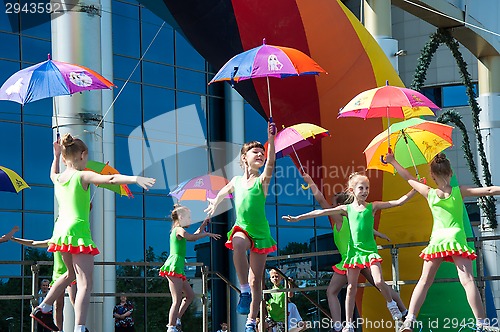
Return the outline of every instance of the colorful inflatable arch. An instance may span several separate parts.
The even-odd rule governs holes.
[[[265,37],[268,44],[296,48],[309,55],[327,71],[329,75],[294,77],[281,80],[270,79],[272,92],[273,116],[278,128],[302,122],[311,122],[329,129],[332,137],[301,151],[301,159],[309,161],[310,165],[323,166],[323,173],[307,170],[328,189],[344,185],[348,174],[365,168],[366,163],[362,152],[374,136],[385,129],[385,119],[337,119],[338,110],[361,91],[384,85],[387,79],[391,85],[403,86],[402,82],[378,44],[357,19],[339,0],[275,0],[271,1],[255,0],[251,1],[221,0],[166,0],[160,1],[142,0],[140,1],[173,26],[178,28],[200,54],[217,70],[229,59],[239,53],[260,45]],[[428,241],[432,225],[430,212],[424,199],[419,197],[402,207],[389,210],[376,217],[376,225],[396,243]],[[472,317],[465,298],[465,294],[459,283],[434,284],[420,314],[425,320],[438,322],[431,330],[438,331],[451,326],[451,319],[460,319]],[[388,200],[398,198],[409,190],[408,184],[392,174],[375,171],[369,174],[371,181],[370,200]],[[368,288],[359,294],[358,307],[366,320],[374,322],[391,321],[382,299],[374,288]],[[234,88],[258,111],[264,116],[268,115],[266,79],[257,79],[240,82]],[[401,250],[399,254],[400,279],[415,280],[419,279],[422,263],[418,255],[422,247]],[[385,279],[392,280],[390,252],[383,250]],[[455,267],[450,264],[443,264],[438,277],[456,277]],[[410,284],[401,287],[402,298],[407,305],[414,286]],[[365,331],[395,330],[382,326],[365,326]],[[427,176],[427,167],[420,168],[420,173]],[[325,195],[329,196],[333,193],[326,190]]]

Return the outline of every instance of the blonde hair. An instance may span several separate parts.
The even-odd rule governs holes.
[[[180,226],[179,218],[181,213],[187,210],[188,210],[188,208],[177,203],[173,206],[174,208],[171,213],[172,225],[172,229],[174,228],[176,224],[179,224]]]
[[[69,159],[73,159],[79,156],[83,151],[88,151],[88,147],[86,145],[82,140],[78,138],[74,138],[70,133],[66,133],[61,140],[61,150],[63,158],[67,160]]]
[[[260,148],[264,150],[265,150],[265,148],[263,144],[261,142],[257,141],[249,141],[251,142],[244,143],[244,144],[241,149],[240,154],[240,165],[243,169],[244,167],[243,156],[250,150],[254,148]]]
[[[438,153],[432,160],[430,164],[430,170],[433,175],[440,177],[450,177],[454,174],[453,173],[450,162],[444,153]]]
[[[349,197],[348,201],[350,202],[346,204],[348,204],[354,201],[354,188],[357,183],[363,178],[367,180],[369,183],[369,180],[367,176],[363,173],[357,172],[355,172],[350,175],[348,180],[347,187],[348,189],[347,194]]]
[[[332,198],[332,202],[333,204],[333,199],[335,199],[336,204],[340,205],[344,205],[352,203],[354,197],[347,192],[345,191],[340,191],[342,192],[335,193]]]

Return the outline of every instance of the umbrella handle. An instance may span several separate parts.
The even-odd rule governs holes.
[[[304,184],[301,184],[301,188],[304,190],[306,190],[310,188],[310,184],[309,183],[306,187]]]
[[[271,134],[274,135],[276,134],[276,126],[274,125],[271,130]],[[270,116],[269,121],[269,123],[273,123],[273,119],[272,116]]]
[[[380,156],[380,160],[383,164],[387,165],[385,164],[388,164],[383,155]],[[391,154],[392,150],[389,146],[388,151],[389,154],[390,152]]]

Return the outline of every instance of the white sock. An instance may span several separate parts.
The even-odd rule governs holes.
[[[52,311],[53,307],[52,305],[49,305],[44,302],[42,302],[39,306],[39,307],[43,313],[47,313],[51,311]]]
[[[333,327],[335,331],[341,331],[343,327],[342,326],[342,322],[338,321],[334,322],[331,323],[333,323]]]
[[[253,319],[248,317],[246,323],[246,325],[250,325],[250,324],[255,326],[256,324],[256,319]]]
[[[416,316],[413,314],[409,314],[406,316],[406,320],[410,321],[414,321],[416,320]]]
[[[74,332],[85,332],[85,326],[83,325],[75,325]]]
[[[484,319],[477,319],[476,321],[476,325],[480,326],[484,326],[488,324],[485,324],[486,320]]]
[[[397,307],[397,303],[393,300],[391,302],[387,302],[387,307],[390,308]]]
[[[177,318],[176,323],[176,325],[183,325],[181,323],[181,319],[179,318]]]
[[[240,288],[241,293],[250,293],[251,291],[249,284],[242,284],[241,283]]]

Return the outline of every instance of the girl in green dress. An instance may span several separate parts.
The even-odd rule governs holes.
[[[393,298],[389,287],[385,282],[382,273],[381,263],[382,259],[378,252],[376,243],[374,237],[374,214],[379,210],[386,209],[402,205],[410,199],[415,193],[413,189],[407,194],[396,200],[384,202],[380,201],[369,203],[366,200],[369,193],[369,180],[365,175],[358,173],[354,173],[349,177],[348,186],[348,193],[354,197],[352,204],[342,205],[335,208],[314,211],[301,215],[295,217],[291,216],[284,216],[283,219],[290,221],[298,221],[303,219],[320,217],[330,215],[337,215],[346,216],[349,226],[351,238],[348,245],[348,251],[344,266],[347,270],[347,279],[348,283],[346,299],[346,323],[343,331],[354,332],[353,316],[358,279],[361,270],[365,269],[369,269],[373,277],[375,286],[379,289],[387,302],[387,306],[394,320],[398,320],[402,318],[402,314]]]
[[[472,188],[463,186],[451,186],[450,182],[453,174],[450,163],[443,153],[438,153],[430,163],[430,174],[438,188],[434,189],[418,181],[394,159],[394,154],[387,154],[387,162],[391,163],[399,174],[416,190],[427,199],[430,208],[433,216],[434,222],[429,245],[421,252],[420,257],[424,259],[422,274],[413,292],[410,303],[408,316],[400,330],[407,332],[412,331],[412,326],[430,288],[440,265],[444,261],[455,262],[460,281],[466,293],[469,304],[476,319],[478,330],[487,325],[485,309],[482,304],[479,292],[474,280],[472,262],[476,257],[474,250],[467,245],[463,216],[463,197],[476,196],[491,196],[500,194],[500,186]]]
[[[208,199],[209,205],[205,211],[209,216],[214,213],[219,203],[230,193],[234,192],[236,216],[236,222],[229,232],[226,247],[233,250],[233,261],[240,284],[240,297],[237,309],[238,314],[248,315],[245,327],[245,332],[256,332],[256,320],[262,298],[262,280],[264,272],[267,254],[276,250],[276,243],[270,233],[269,225],[265,213],[265,203],[269,185],[273,174],[275,159],[275,152],[274,139],[276,131],[275,123],[268,123],[268,132],[267,162],[264,147],[260,142],[254,141],[244,144],[241,150],[241,163],[245,174],[233,178],[218,194],[215,199]],[[250,261],[248,261],[246,253],[250,249]],[[265,167],[262,174],[258,174],[261,167]]]
[[[220,235],[203,231],[210,220],[206,218],[193,235],[184,230],[191,225],[191,211],[186,207],[176,204],[171,214],[172,222],[172,229],[170,235],[170,252],[169,256],[162,267],[160,268],[159,275],[168,279],[170,292],[172,297],[172,304],[169,311],[169,322],[167,326],[167,332],[179,332],[181,325],[181,319],[186,310],[194,298],[194,293],[184,273],[186,250],[186,241],[195,241],[202,238],[207,237],[215,239],[220,239]]]

